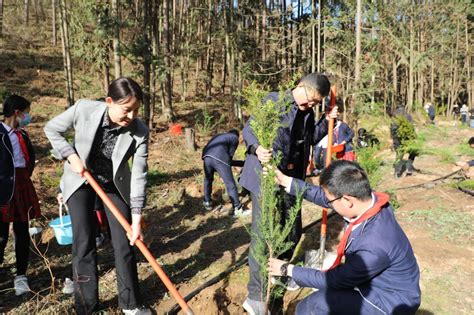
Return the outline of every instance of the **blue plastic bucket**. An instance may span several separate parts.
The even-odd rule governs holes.
[[[58,244],[63,245],[68,245],[72,244],[72,228],[70,215],[63,216],[62,211],[62,203],[59,208],[59,212],[60,216],[49,223],[49,226],[53,228],[56,240],[57,240]],[[66,208],[67,210],[67,205]]]

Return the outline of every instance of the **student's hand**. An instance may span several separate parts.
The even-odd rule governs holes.
[[[56,196],[58,204],[63,204],[64,202],[63,194],[62,193],[58,193],[57,198]]]
[[[292,178],[284,174],[279,170],[277,168],[276,173],[276,182],[280,185],[286,188],[290,186],[292,179]]]
[[[132,230],[132,234],[131,235],[127,233],[127,237],[129,238],[130,244],[133,247],[137,239],[139,239],[143,241],[143,235],[141,229],[141,215],[139,214],[132,214],[132,222],[131,226]]]
[[[271,150],[266,149],[259,145],[256,150],[255,152],[259,161],[263,163],[265,163],[269,162],[272,156],[272,154]]]
[[[328,114],[327,112],[326,119],[327,119],[331,118],[336,119],[338,115],[338,107],[336,106],[334,106]]]
[[[83,174],[85,170],[85,168],[81,160],[77,154],[71,154],[67,159],[69,162],[71,166],[72,171],[76,173],[81,177],[83,177]]]
[[[271,258],[268,262],[268,266],[267,270],[270,275],[277,276],[281,276],[281,266],[286,263],[288,262],[274,258]],[[290,271],[288,268],[288,272],[287,275],[290,276]],[[289,267],[291,266],[293,265],[289,265]]]

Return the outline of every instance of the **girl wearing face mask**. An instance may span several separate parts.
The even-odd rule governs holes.
[[[30,102],[21,96],[11,95],[5,99],[3,106],[4,119],[0,124],[0,243],[0,265],[4,259],[4,253],[8,240],[10,223],[13,223],[13,229],[15,237],[15,247],[17,275],[14,279],[15,295],[21,295],[30,291],[26,274],[28,264],[30,240],[28,220],[40,217],[40,207],[35,189],[30,178],[35,165],[35,154],[29,136],[23,128],[31,122],[30,112]]]
[[[98,310],[98,279],[96,245],[96,229],[95,204],[96,194],[83,176],[84,170],[88,169],[131,225],[133,234],[129,236],[106,206],[106,214],[109,224],[115,260],[117,278],[119,306],[125,314],[150,314],[149,310],[142,310],[139,290],[136,261],[133,245],[138,238],[142,239],[141,226],[141,211],[145,204],[145,194],[147,167],[149,130],[137,116],[143,98],[140,86],[131,78],[118,78],[110,84],[105,102],[86,100],[81,100],[61,114],[49,121],[44,130],[54,149],[66,160],[61,183],[63,198],[70,210],[73,233],[73,242],[72,246],[75,307],[77,314],[89,314]],[[64,135],[70,129],[74,129],[74,141],[71,145]]]

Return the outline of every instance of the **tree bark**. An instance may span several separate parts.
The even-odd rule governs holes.
[[[59,0],[60,11],[61,27],[61,33],[63,56],[64,72],[66,83],[67,92],[68,106],[72,106],[74,103],[73,78],[72,66],[70,53],[69,38],[67,11],[66,0]]]
[[[112,15],[114,27],[113,44],[114,63],[115,77],[116,79],[122,76],[122,69],[120,51],[120,25],[121,21],[120,16],[120,2],[117,0],[112,0],[111,5],[112,3]]]
[[[25,25],[28,26],[29,24],[29,4],[30,4],[29,0],[24,0],[24,15]]]
[[[163,88],[164,98],[163,108],[162,112],[166,120],[170,122],[174,119],[174,115],[172,105],[172,96],[171,67],[171,35],[169,13],[170,0],[164,0],[163,3],[164,22],[163,25],[163,43],[164,51],[165,73],[164,90]]]
[[[360,81],[360,70],[361,64],[360,66],[361,49],[362,15],[362,0],[357,0],[356,23],[356,43],[355,56],[354,79],[354,85],[352,102],[351,107],[352,114],[354,111],[355,104],[358,104],[358,97]]]
[[[52,0],[52,45],[55,46],[57,45],[57,35],[56,18],[56,7],[57,5],[56,0]],[[3,0],[0,0],[1,1]]]
[[[186,146],[187,150],[192,151],[196,151],[195,132],[193,128],[185,128],[185,132]]]
[[[212,46],[212,42],[213,12],[213,0],[209,0],[208,8],[207,27],[207,38],[206,43],[207,43],[206,66],[206,74],[207,72],[206,81],[206,97],[210,99],[212,92],[213,68],[213,57],[214,51]]]
[[[3,35],[3,0],[0,0],[0,37],[4,36]]]
[[[415,32],[414,25],[414,13],[408,18],[410,19],[409,24],[409,52],[408,86],[407,93],[407,109],[410,113],[413,108],[414,86],[414,61],[415,57],[414,50]]]
[[[143,51],[143,91],[144,119],[146,123],[151,130],[152,126],[152,122],[150,119],[150,79],[151,75],[150,72],[151,58],[151,54],[150,49],[151,43],[149,39],[149,32],[151,4],[151,0],[143,0],[143,39],[145,43]]]

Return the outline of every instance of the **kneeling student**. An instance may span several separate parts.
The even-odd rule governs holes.
[[[366,174],[357,163],[342,160],[334,162],[320,174],[320,186],[315,186],[278,172],[278,182],[293,194],[304,189],[304,198],[321,206],[331,208],[344,217],[348,224],[338,247],[336,262],[327,270],[321,271],[309,268],[295,266],[277,259],[270,259],[268,267],[269,274],[277,276],[291,276],[299,286],[315,288],[319,290],[300,302],[297,307],[295,314],[415,314],[420,304],[419,269],[410,242],[396,220],[387,194],[372,191]],[[345,261],[341,263],[343,256]]]

